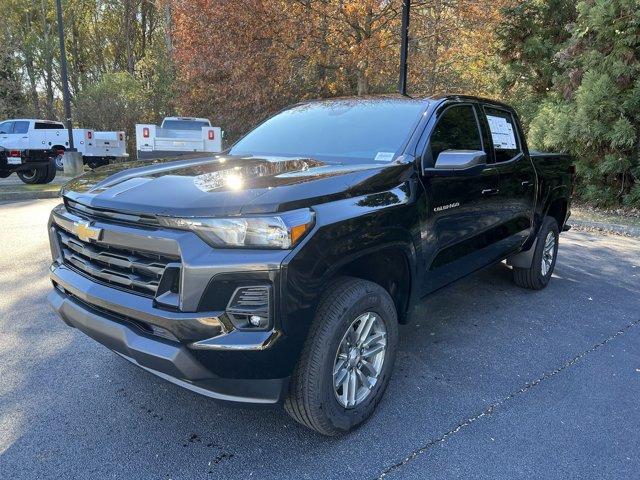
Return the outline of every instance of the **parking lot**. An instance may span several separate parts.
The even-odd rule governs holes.
[[[63,325],[47,307],[49,252],[45,224],[55,199],[0,204],[0,440],[0,478],[136,478],[147,479],[248,478],[488,478],[637,478],[640,462],[640,240],[575,231],[563,234],[554,278],[545,291],[533,292],[514,287],[505,264],[495,265],[426,299],[413,313],[412,324],[400,328],[400,350],[394,375],[376,415],[352,435],[326,439],[294,423],[282,410],[240,409],[225,407],[155,377],[131,365],[81,333]]]

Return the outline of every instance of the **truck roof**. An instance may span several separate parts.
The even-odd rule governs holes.
[[[0,120],[0,122],[11,121],[26,121],[33,122],[52,123],[58,123],[63,124],[63,122],[61,121],[49,120],[40,119],[28,118],[12,118],[10,119]]]
[[[498,106],[513,111],[513,107],[502,102],[478,96],[459,94],[444,94],[425,97],[416,97],[406,96],[397,93],[393,94],[382,94],[359,96],[349,96],[309,100],[300,102],[299,105],[314,103],[347,103],[356,101],[361,102],[414,102],[427,104],[433,102],[442,102],[440,101],[459,99],[487,103]]]
[[[209,122],[209,119],[205,118],[197,117],[193,117],[175,116],[171,116],[169,117],[165,117],[162,122],[169,120],[176,120],[195,121],[204,121]]]

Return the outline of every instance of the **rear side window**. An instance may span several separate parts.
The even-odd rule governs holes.
[[[42,122],[36,122],[34,128],[37,129],[64,129],[63,125],[58,123]]]
[[[449,108],[443,113],[431,135],[430,142],[432,160],[435,164],[437,157],[442,151],[449,150],[483,150],[478,124],[474,110],[471,105],[458,105]]]
[[[512,159],[522,152],[520,142],[518,137],[516,124],[512,114],[507,111],[491,107],[484,107],[484,109],[488,123],[494,147],[495,157],[495,162],[504,162]]]
[[[15,120],[14,125],[13,133],[18,134],[24,134],[28,133],[29,123],[29,121],[16,121]]]

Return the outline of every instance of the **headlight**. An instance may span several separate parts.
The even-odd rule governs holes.
[[[212,218],[195,217],[191,218],[181,218],[161,217],[160,222],[163,226],[193,231],[209,244],[216,247],[274,248],[287,249],[296,244],[307,232],[313,226],[314,214],[310,209],[302,209],[271,216]]]

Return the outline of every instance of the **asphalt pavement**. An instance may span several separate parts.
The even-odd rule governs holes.
[[[509,268],[500,263],[427,298],[412,314],[412,324],[400,327],[400,351],[394,375],[376,414],[356,432],[339,438],[324,438],[296,424],[280,409],[269,410],[229,408],[175,386],[135,367],[76,330],[66,327],[49,309],[44,298],[51,287],[47,275],[50,256],[46,233],[46,218],[56,199],[0,204],[0,458],[0,479],[78,478],[187,479],[285,478],[308,479],[442,478],[533,479],[636,479],[640,477],[640,239],[571,231],[563,234],[554,277],[546,290],[534,293],[512,285]]]

